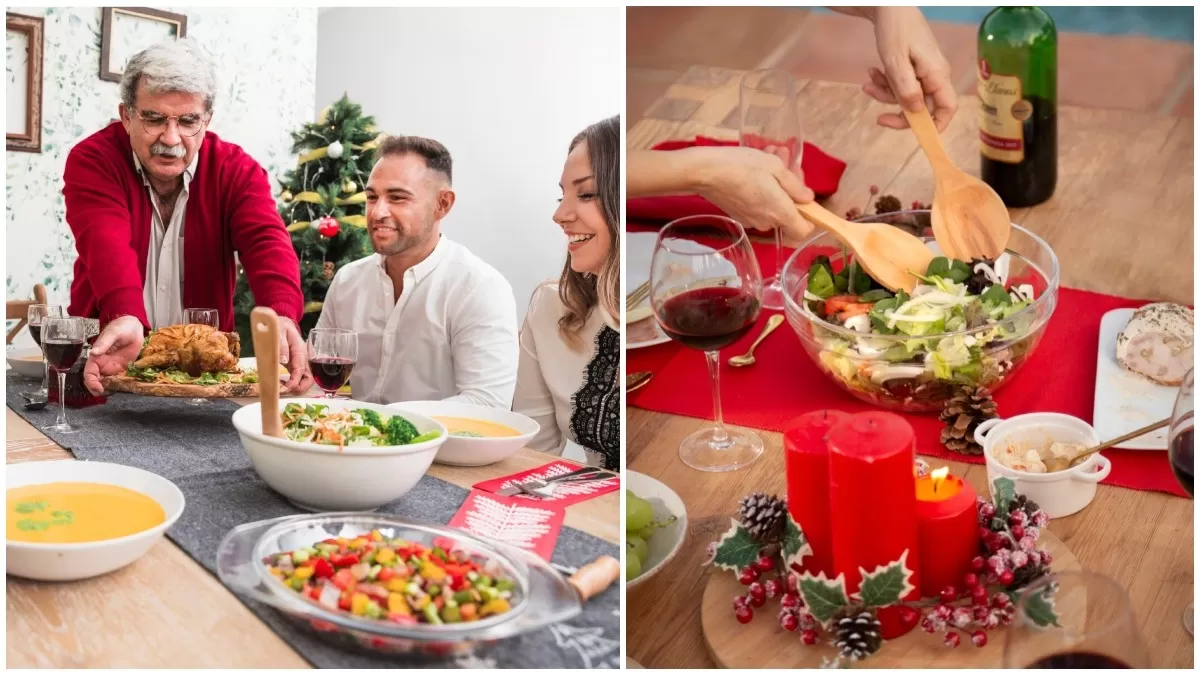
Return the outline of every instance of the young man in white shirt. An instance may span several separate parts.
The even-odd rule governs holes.
[[[511,286],[498,271],[440,232],[440,223],[454,205],[451,155],[438,141],[413,136],[389,137],[381,145],[366,188],[368,228],[375,254],[342,267],[331,282],[317,328],[350,328],[358,333],[359,355],[350,380],[354,399],[385,404],[413,400],[453,400],[508,409],[514,394],[519,356],[516,304]]]

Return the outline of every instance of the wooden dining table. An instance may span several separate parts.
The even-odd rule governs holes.
[[[1062,285],[1128,297],[1193,304],[1193,120],[1135,112],[1086,109],[1059,107],[1059,184],[1052,199],[1036,207],[1011,210],[1012,220],[1042,236],[1059,256]],[[680,441],[708,421],[627,407],[627,468],[653,477],[674,489],[687,507],[688,529],[680,551],[669,565],[628,593],[626,615],[628,657],[647,668],[697,668],[717,665],[701,632],[701,601],[709,576],[724,573],[705,565],[707,544],[718,539],[738,510],[739,499],[755,491],[785,495],[782,434],[760,430],[767,451],[757,463],[732,473],[706,473],[686,467],[677,456]],[[1069,546],[1085,570],[1109,576],[1126,588],[1153,667],[1193,668],[1194,642],[1180,620],[1194,596],[1193,501],[1171,495],[1100,485],[1094,501],[1078,514],[1052,521],[1048,528]],[[931,168],[911,132],[881,128],[875,119],[889,108],[871,99],[856,85],[810,80],[800,82],[800,115],[804,139],[848,164],[835,195],[823,203],[837,214],[865,205],[872,185],[908,204],[914,200],[930,203],[934,187]],[[739,71],[694,65],[626,133],[629,150],[648,149],[660,141],[689,139],[700,135],[736,141],[739,127],[738,96]],[[978,100],[962,96],[956,117],[942,136],[947,152],[961,168],[979,175]],[[987,479],[984,466],[938,459],[985,495]],[[760,358],[756,368],[772,367]],[[773,613],[755,621],[774,621]]]
[[[75,582],[46,583],[6,577],[7,665],[12,668],[307,668],[311,665],[251,611],[214,576],[165,536],[137,561],[108,575]],[[6,462],[11,463],[74,458],[69,452],[10,410],[6,410]],[[564,524],[612,543],[620,543],[619,490],[567,507]],[[500,463],[478,467],[431,466],[428,474],[467,489],[476,482],[535,468],[553,460],[545,454],[525,448]],[[243,405],[252,399],[234,399]]]

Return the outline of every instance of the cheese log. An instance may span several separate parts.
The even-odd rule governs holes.
[[[1184,306],[1172,303],[1152,303],[1138,309],[1117,338],[1117,359],[1122,367],[1164,385],[1177,386],[1181,384],[1186,373],[1193,366],[1194,322],[1194,311]]]

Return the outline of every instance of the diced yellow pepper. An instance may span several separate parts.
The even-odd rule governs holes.
[[[274,567],[269,567],[269,573],[278,578],[283,579],[285,578],[285,573],[281,569]]]
[[[407,601],[403,595],[399,593],[390,593],[388,597],[388,609],[389,613],[394,613],[406,615],[411,615],[412,613]]]
[[[399,578],[394,577],[386,583],[389,591],[400,593],[404,592],[409,582],[407,579]]]
[[[377,563],[384,564],[395,560],[396,556],[395,552],[392,549],[384,548],[379,550],[376,554],[375,560]]]
[[[373,530],[370,534],[371,541],[377,542],[382,541],[382,537],[381,533],[377,530]]]
[[[314,567],[306,567],[302,566],[295,569],[293,576],[295,578],[304,579],[308,579],[313,575],[314,571]]]
[[[418,610],[422,610],[431,603],[431,599],[429,595],[424,595],[414,600],[414,608]]]
[[[426,580],[436,583],[442,582],[446,577],[446,572],[441,568],[434,564],[429,562],[426,562],[422,565],[420,573]]]
[[[351,599],[351,610],[354,615],[358,615],[360,616],[365,614],[367,606],[370,602],[368,597],[362,593],[355,593]]]
[[[480,617],[484,617],[493,614],[499,614],[509,611],[510,607],[508,601],[502,598],[496,598],[487,602],[480,610]]]
[[[347,544],[347,548],[350,550],[358,550],[362,548],[366,542],[363,538],[359,537],[348,541]]]

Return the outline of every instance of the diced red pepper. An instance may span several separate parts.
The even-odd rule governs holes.
[[[319,601],[321,593],[321,589],[318,585],[314,585],[308,590],[308,595],[311,599]]]
[[[440,595],[434,599],[433,603],[440,611],[443,607],[444,603],[444,597]]]
[[[349,554],[338,556],[331,556],[330,562],[337,568],[348,567],[357,564],[359,561],[359,557],[357,553],[347,553]]]
[[[395,571],[391,568],[383,567],[377,576],[377,580],[385,582],[389,580],[394,577]]]
[[[345,611],[351,611],[351,599],[349,594],[343,594],[339,599],[338,604],[338,608]]]
[[[326,538],[328,539],[322,541],[322,543],[327,544],[333,545],[337,545],[340,543],[334,538]]]
[[[328,578],[334,576],[334,569],[330,562],[324,559],[325,558],[314,558],[313,568],[314,566],[314,576],[318,578]]]
[[[332,582],[338,589],[345,590],[353,586],[355,580],[349,569],[340,569],[332,577]]]

